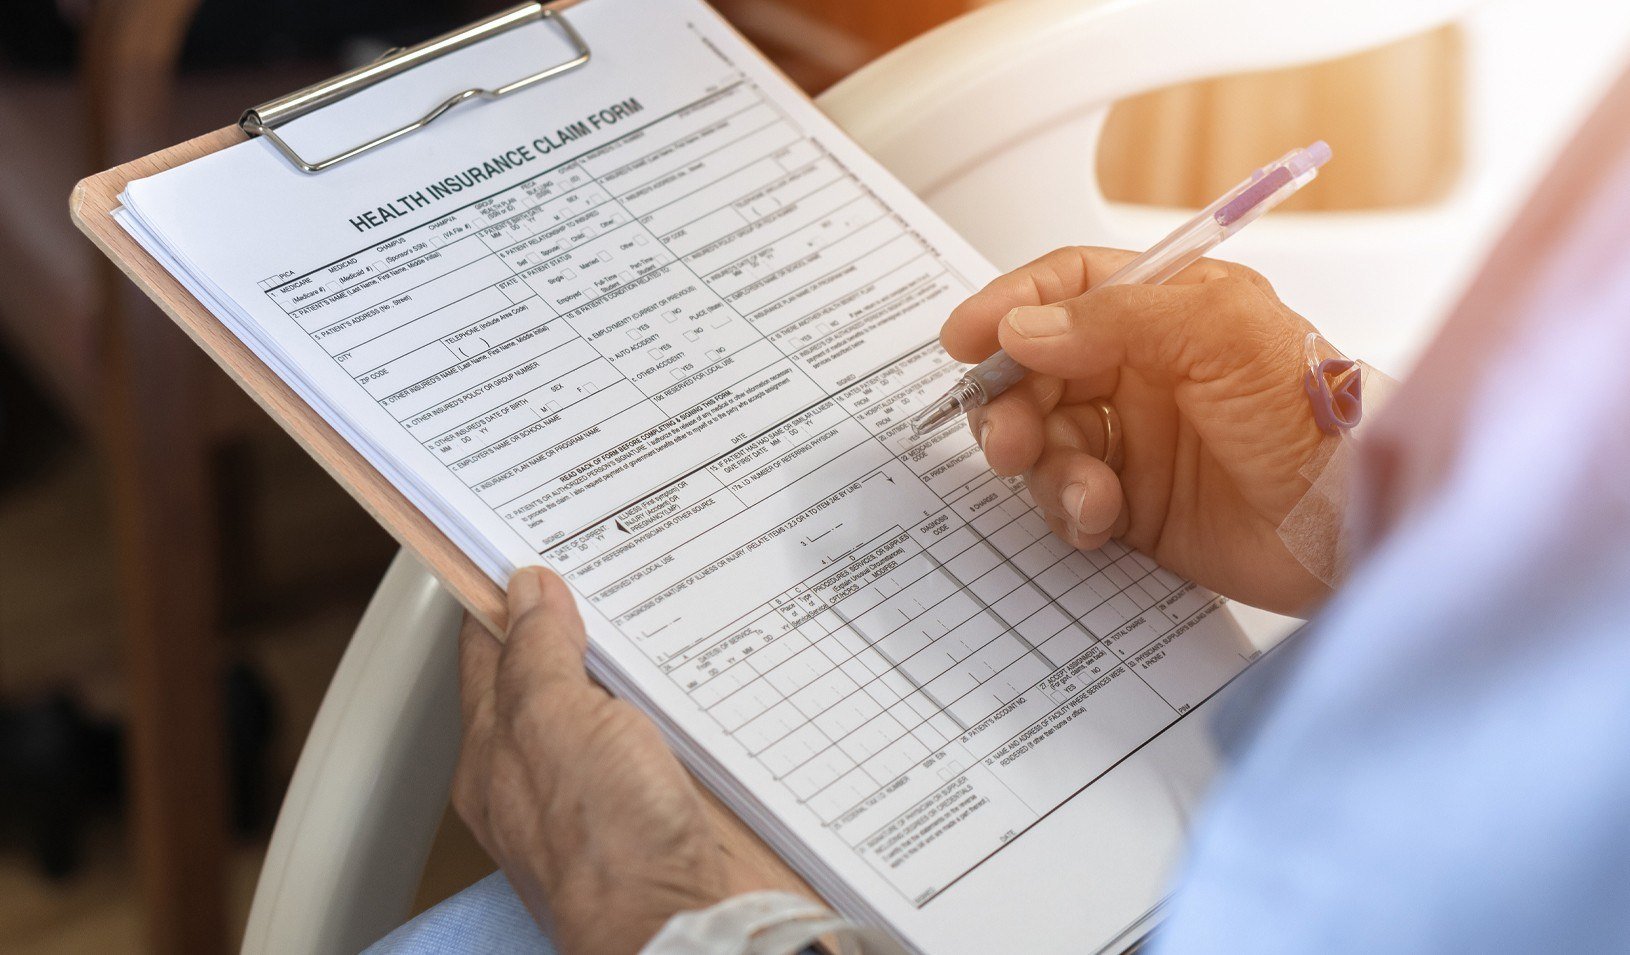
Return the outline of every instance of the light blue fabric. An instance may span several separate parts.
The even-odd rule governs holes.
[[[407,922],[368,949],[369,955],[519,955],[554,955],[555,949],[524,907],[502,873],[494,873]]]
[[[1434,480],[1403,480],[1408,505],[1344,590],[1281,664],[1230,769],[1199,820],[1189,862],[1155,946],[1160,955],[1219,953],[1630,952],[1630,386],[1630,167],[1614,191],[1600,197],[1598,243],[1565,232],[1527,264],[1542,276],[1519,287],[1521,320],[1501,331],[1477,373],[1450,374],[1444,388],[1472,388],[1471,412],[1450,440],[1401,444],[1391,470],[1432,472],[1411,462],[1438,456]],[[1397,408],[1401,433],[1450,400],[1444,389],[1415,388],[1415,407]],[[1453,364],[1442,358],[1416,372],[1425,377]]]

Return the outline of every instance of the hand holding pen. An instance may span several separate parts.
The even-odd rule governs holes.
[[[1313,180],[1332,154],[1327,144],[1319,140],[1306,148],[1295,150],[1255,172],[1172,233],[1098,284],[1103,286],[1164,283],[1231,236]],[[911,418],[912,429],[919,435],[932,431],[977,407],[983,406],[1022,378],[1027,371],[1003,351],[998,351],[971,369],[949,392]]]
[[[1302,388],[1304,343],[1314,327],[1280,301],[1265,278],[1243,267],[1200,257],[1218,241],[1287,195],[1286,185],[1305,183],[1326,151],[1309,149],[1263,171],[1141,256],[1110,249],[1063,248],[996,280],[953,311],[940,337],[953,359],[977,363],[1002,347],[1025,372],[1003,395],[970,401],[970,421],[993,471],[1021,476],[1054,533],[1079,549],[1095,549],[1113,537],[1202,585],[1281,612],[1295,611],[1327,592],[1324,583],[1304,569],[1278,536],[1279,525],[1308,488],[1302,471],[1324,439]],[[1126,285],[1127,275],[1157,277],[1164,286]]]

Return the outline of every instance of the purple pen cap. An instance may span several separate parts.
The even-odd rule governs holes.
[[[1265,200],[1292,182],[1317,169],[1331,158],[1332,152],[1327,143],[1320,139],[1304,149],[1294,151],[1288,158],[1277,164],[1214,214],[1214,218],[1219,226],[1228,227],[1245,218]]]
[[[1292,155],[1285,165],[1294,177],[1298,177],[1311,170],[1321,167],[1331,159],[1332,153],[1331,147],[1324,140],[1319,140]]]

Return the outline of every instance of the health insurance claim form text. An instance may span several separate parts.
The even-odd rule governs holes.
[[[1081,554],[1049,535],[1019,482],[994,477],[964,428],[914,439],[905,419],[958,374],[934,341],[941,320],[994,270],[783,83],[705,8],[688,0],[588,0],[568,12],[595,52],[590,66],[503,101],[455,110],[430,131],[314,177],[297,174],[263,142],[250,143],[134,186],[132,193],[188,261],[249,310],[389,454],[415,468],[516,566],[540,561],[563,573],[581,596],[597,644],[911,942],[925,951],[1076,951],[1115,935],[1156,896],[1183,814],[1151,779],[1195,759],[1197,728],[1164,732],[1246,666],[1251,651],[1213,597],[1116,544]],[[501,82],[559,58],[566,48],[550,26],[532,26],[406,75],[295,127],[315,152],[364,132],[369,111],[432,102],[448,83]],[[520,146],[531,156],[451,196],[426,196],[424,186]]]

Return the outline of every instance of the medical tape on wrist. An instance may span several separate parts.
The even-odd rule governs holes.
[[[836,944],[835,955],[895,955],[902,950],[881,933],[852,925],[821,905],[805,897],[783,892],[764,891],[735,896],[707,909],[675,914],[641,951],[641,955],[794,955],[822,938],[829,938]]]
[[[1300,470],[1300,475],[1309,482],[1308,488],[1277,528],[1278,535],[1289,553],[1310,573],[1329,586],[1334,586],[1345,577],[1351,557],[1346,530],[1350,484],[1357,460],[1357,427],[1327,432],[1314,452]],[[1373,417],[1397,383],[1363,361],[1353,363],[1361,383],[1353,392],[1362,391],[1364,415]],[[1315,366],[1310,338],[1310,367]]]

